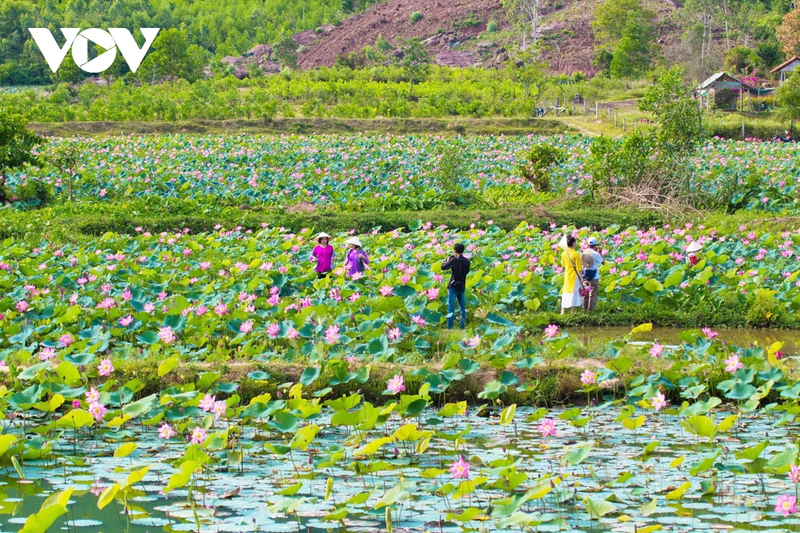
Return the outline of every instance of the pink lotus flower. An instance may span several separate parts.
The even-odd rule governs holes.
[[[558,335],[558,326],[554,324],[551,324],[546,327],[544,331],[546,338],[552,338]]]
[[[9,372],[9,368],[6,362],[4,361],[0,361],[0,372],[4,372],[7,373]]]
[[[144,313],[145,312],[149,314],[150,314],[155,310],[155,306],[153,303],[149,302],[143,306]]]
[[[223,401],[216,401],[213,405],[211,411],[214,415],[216,419],[222,416],[226,413],[227,407],[226,403]]]
[[[469,479],[469,474],[470,464],[466,461],[464,456],[460,456],[460,458],[452,464],[449,470],[453,477],[453,479]]]
[[[56,356],[54,348],[50,347],[46,347],[42,349],[39,355],[39,361],[46,361],[54,359]]]
[[[127,315],[127,316],[122,318],[119,320],[119,324],[123,327],[127,327],[133,322],[133,318],[131,315]]]
[[[475,348],[480,344],[481,338],[479,335],[475,335],[475,336],[465,341],[467,346],[471,348]]]
[[[98,374],[101,376],[108,376],[114,371],[114,367],[110,359],[106,358],[106,359],[102,360],[98,368]]]
[[[400,392],[404,392],[406,389],[404,385],[404,379],[402,376],[395,374],[387,383],[387,390],[393,394],[396,394]]]
[[[727,372],[734,373],[739,369],[745,368],[744,367],[743,363],[740,362],[737,354],[732,354],[729,358],[725,360],[726,365],[725,369]]]
[[[331,325],[326,329],[325,334],[325,339],[328,344],[334,344],[338,341],[339,337],[339,327],[336,325]]]
[[[95,402],[89,405],[89,413],[94,417],[97,422],[101,422],[104,416],[108,409],[100,403]]]
[[[379,290],[380,294],[385,297],[391,296],[393,293],[393,287],[386,285],[387,286],[382,286]]]
[[[287,339],[293,340],[299,337],[300,334],[294,327],[290,328],[286,335]]]
[[[588,369],[586,369],[581,375],[580,380],[582,384],[586,385],[596,383],[596,373]]]
[[[661,391],[657,391],[659,392],[651,398],[651,404],[654,409],[658,411],[667,405],[667,403],[664,395]]]
[[[411,318],[412,322],[413,322],[420,327],[425,327],[426,325],[426,321],[419,315],[413,315]]]
[[[203,412],[209,412],[213,408],[215,401],[215,396],[206,393],[202,400],[200,402],[198,406]]]
[[[170,326],[160,327],[158,334],[159,339],[165,344],[168,345],[174,342],[177,338],[174,332]]]
[[[221,302],[214,307],[214,311],[217,316],[223,316],[223,315],[227,314],[228,310],[227,305]]]
[[[30,307],[27,301],[21,300],[16,303],[16,308],[19,313],[23,313],[27,311]]]
[[[90,404],[99,402],[100,394],[96,388],[92,387],[89,391],[85,392],[85,396],[86,402]]]
[[[71,345],[74,341],[73,337],[68,333],[63,334],[59,339],[59,343],[61,347],[67,347]]]
[[[546,418],[541,420],[537,428],[541,433],[542,437],[551,436],[556,436],[556,429],[555,420]]]
[[[657,358],[661,358],[663,351],[663,346],[657,343],[654,343],[651,347],[649,351],[649,355],[652,357]]]
[[[797,466],[793,464],[791,466],[790,464],[790,469],[789,476],[793,483],[797,484],[800,480],[800,467]]]
[[[701,330],[704,335],[713,340],[714,338],[718,336],[718,332],[713,331],[711,328],[706,327]]]
[[[387,336],[388,340],[393,342],[400,338],[402,334],[399,328],[393,328],[388,331]]]
[[[173,437],[176,433],[176,432],[168,423],[164,423],[160,426],[158,435],[160,439],[169,439]]]
[[[201,427],[197,426],[199,427],[195,427],[191,435],[191,443],[194,444],[202,445],[206,439],[207,435],[206,431]]]
[[[242,322],[240,325],[239,330],[242,334],[246,334],[252,332],[253,328],[253,322],[249,320],[248,321]]]
[[[781,513],[784,517],[788,517],[789,514],[793,514],[798,513],[797,502],[795,495],[779,495],[775,506],[774,511]]]
[[[76,409],[81,407],[81,403],[80,401],[76,399],[77,400],[73,400],[72,405],[73,408]]]

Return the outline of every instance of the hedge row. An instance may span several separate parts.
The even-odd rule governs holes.
[[[152,232],[175,231],[187,228],[194,233],[214,231],[217,224],[229,229],[240,225],[245,229],[260,229],[263,223],[296,231],[307,228],[334,233],[354,230],[358,233],[366,233],[377,227],[387,231],[403,228],[414,229],[416,221],[460,229],[468,228],[473,224],[481,228],[491,223],[505,230],[513,230],[523,221],[548,230],[551,224],[580,227],[603,228],[616,224],[625,227],[634,226],[645,228],[662,225],[665,221],[657,214],[650,212],[589,208],[573,210],[561,209],[543,209],[539,207],[522,207],[474,210],[456,210],[380,212],[349,212],[321,211],[310,213],[291,213],[276,211],[257,213],[198,215],[155,215],[151,214],[133,215],[127,209],[117,209],[110,203],[105,214],[54,214],[49,209],[21,212],[6,211],[0,219],[0,238],[21,237],[39,233],[61,234],[65,236],[88,235],[101,235],[108,232],[134,234],[137,228]]]

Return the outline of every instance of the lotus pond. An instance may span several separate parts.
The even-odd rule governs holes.
[[[220,382],[221,372],[207,371],[187,381],[174,357],[161,362],[157,373],[164,382],[158,393],[144,395],[141,380],[122,381],[110,358],[88,367],[57,359],[27,367],[9,366],[0,401],[4,415],[0,455],[9,467],[1,512],[11,515],[2,526],[25,523],[23,531],[44,531],[57,519],[68,529],[149,531],[156,527],[177,531],[470,530],[483,528],[539,531],[786,530],[796,526],[797,436],[800,390],[794,358],[782,355],[780,346],[739,348],[719,340],[716,331],[682,332],[683,343],[670,349],[656,343],[642,347],[631,338],[650,329],[647,323],[605,346],[602,361],[580,374],[585,404],[560,408],[519,408],[504,401],[511,391],[533,390],[540,385],[541,357],[495,357],[491,362],[495,379],[486,382],[475,403],[448,401],[448,388],[478,372],[480,366],[467,351],[444,360],[438,373],[395,365],[395,374],[385,385],[383,402],[369,402],[358,391],[342,392],[342,383],[367,383],[372,365],[334,360],[307,367],[298,379],[278,385],[276,394],[264,393],[243,400],[239,380]],[[552,325],[543,334],[542,345],[574,342]],[[653,360],[646,372],[633,355],[644,350]],[[317,384],[323,371],[339,376],[323,389]],[[268,374],[255,372],[247,379],[268,380]]]
[[[81,155],[72,187],[76,199],[94,199],[105,202],[130,198],[190,198],[207,209],[217,209],[220,199],[231,204],[283,206],[301,201],[332,207],[418,210],[443,207],[453,200],[453,189],[480,192],[483,201],[516,202],[534,200],[533,187],[518,175],[524,152],[543,140],[563,148],[569,156],[553,174],[553,188],[560,194],[584,196],[591,188],[591,177],[586,169],[590,139],[579,136],[479,136],[448,138],[424,136],[358,135],[263,136],[259,135],[218,136],[166,135],[52,140],[43,150],[47,152],[71,144]],[[695,170],[695,187],[722,199],[723,206],[770,212],[798,209],[798,146],[716,140],[703,146],[691,162]],[[9,174],[8,182],[12,191],[35,177],[54,187],[61,200],[66,198],[70,187],[64,172],[47,168]],[[442,179],[442,171],[461,177]],[[457,161],[447,154],[458,153]]]

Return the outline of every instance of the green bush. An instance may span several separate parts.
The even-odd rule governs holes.
[[[418,11],[416,11],[412,13],[410,18],[412,23],[415,23],[420,21],[423,17],[422,13]]]
[[[778,320],[777,311],[778,307],[775,296],[777,291],[765,289],[757,289],[751,296],[748,302],[747,319],[747,323],[752,326],[761,327],[768,327]]]
[[[486,30],[488,32],[494,32],[498,30],[499,26],[497,21],[493,19],[492,19],[487,23]]]

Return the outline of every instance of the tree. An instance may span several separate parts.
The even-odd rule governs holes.
[[[520,50],[526,50],[528,46],[527,38],[530,32],[533,46],[536,46],[538,41],[538,22],[541,5],[541,0],[502,0],[502,4],[508,15],[509,20],[517,26],[521,31]]]
[[[605,54],[595,56],[598,62],[607,63],[609,72],[614,77],[624,77],[639,74],[649,68],[653,51],[652,38],[652,21],[655,17],[655,12],[643,8],[640,0],[607,0],[595,9],[595,19],[592,23],[596,40],[605,46]],[[609,50],[613,50],[610,61],[608,59]]]
[[[607,0],[595,8],[595,20],[591,23],[597,40],[602,43],[615,43],[622,39],[629,30],[631,22],[640,24],[649,28],[652,21],[655,17],[655,12],[643,8],[640,0]]]
[[[779,107],[781,116],[790,121],[789,131],[792,132],[794,120],[800,118],[800,70],[796,70],[787,80],[783,82],[776,92],[776,102]]]
[[[655,85],[648,88],[639,103],[639,107],[641,111],[651,112],[658,120],[660,126],[656,135],[659,147],[669,153],[678,156],[685,154],[691,151],[702,134],[701,113],[698,103],[693,94],[691,87],[683,82],[683,70],[678,67],[673,67],[661,76]]]
[[[291,35],[285,34],[280,40],[273,45],[273,54],[282,67],[286,67],[294,69],[298,68],[298,62],[297,53],[299,46],[296,40]]]
[[[640,22],[629,20],[621,38],[614,48],[609,68],[610,75],[615,78],[630,77],[639,74],[649,69],[652,55],[651,32],[647,22]]]
[[[149,78],[152,83],[161,78],[166,78],[171,81],[177,79],[184,79],[190,82],[194,82],[203,76],[203,70],[206,64],[206,51],[196,45],[190,45],[185,32],[172,28],[160,31],[154,42],[151,50],[146,57],[137,73],[141,79]]]
[[[413,87],[414,83],[424,81],[430,69],[430,56],[425,48],[424,44],[420,38],[412,38],[404,41],[402,47],[403,56],[401,63],[405,76],[410,81],[409,94],[409,98],[413,98]]]
[[[781,24],[776,27],[776,34],[778,41],[782,44],[784,53],[788,56],[800,55],[800,5],[785,15]]]
[[[748,72],[759,62],[759,58],[755,51],[745,46],[736,46],[727,52],[724,62],[724,67],[730,71],[736,73],[748,71]]]
[[[757,44],[756,53],[762,66],[767,71],[782,61],[783,55],[779,43],[772,41],[768,41]]]
[[[43,141],[40,137],[27,129],[25,122],[19,117],[10,113],[4,108],[0,108],[0,204],[6,204],[7,196],[5,188],[7,171],[29,164],[36,164],[38,160],[32,150]]]
[[[543,72],[544,64],[538,61],[538,55],[535,50],[529,48],[528,50],[520,51],[514,54],[507,64],[507,68],[510,76],[523,87],[523,100],[530,98],[538,98],[540,92],[547,79]]]

